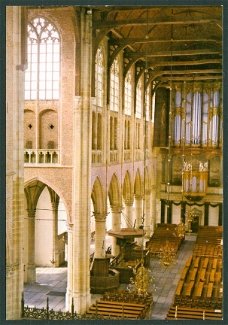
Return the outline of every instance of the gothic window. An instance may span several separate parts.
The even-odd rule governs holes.
[[[132,73],[131,69],[130,69],[127,74],[125,78],[124,91],[124,111],[126,115],[131,115],[132,99]]]
[[[32,20],[27,27],[28,36],[27,43],[28,63],[28,67],[25,73],[25,100],[59,100],[60,66],[60,39],[59,34],[54,25],[44,18],[39,17]]]
[[[145,98],[145,113],[146,121],[149,121],[150,119],[150,110],[151,112],[150,106],[151,108],[150,101],[150,88],[148,87],[146,91]]]
[[[119,108],[119,91],[120,87],[119,82],[120,84],[119,75],[120,71],[119,70],[119,62],[117,58],[116,58],[113,63],[110,70],[110,110],[118,112]]]
[[[142,116],[142,85],[143,87],[142,80],[142,76],[141,76],[137,84],[136,89],[136,116],[137,118],[141,118]]]
[[[98,106],[103,107],[104,99],[104,57],[103,48],[101,47],[99,47],[96,54],[95,63],[95,90],[96,102]]]

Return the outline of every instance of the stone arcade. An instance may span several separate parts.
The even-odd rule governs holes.
[[[223,181],[222,176],[222,119],[223,101],[222,94],[222,7],[218,6],[84,6],[8,6],[6,10],[6,107],[7,153],[6,172],[6,319],[21,319],[21,299],[25,284],[36,283],[36,267],[67,267],[67,284],[65,298],[65,308],[70,311],[73,298],[76,313],[84,314],[91,305],[90,269],[92,260],[106,258],[108,245],[112,247],[110,256],[115,257],[121,252],[116,236],[108,236],[108,230],[118,234],[123,228],[144,229],[144,238],[134,238],[135,244],[145,246],[160,225],[184,223],[186,231],[196,233],[202,226],[213,227],[222,226]],[[184,175],[184,166],[189,166],[188,173]]]

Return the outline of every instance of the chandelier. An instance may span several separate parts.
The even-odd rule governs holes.
[[[208,178],[208,162],[203,162],[199,160],[195,160],[194,162],[192,161],[184,161],[182,172],[182,188],[183,194],[188,200],[195,201],[200,201],[206,195]]]
[[[167,267],[175,263],[176,259],[176,251],[177,251],[175,247],[172,242],[166,241],[164,245],[160,248],[159,259],[160,257],[160,262],[163,266]]]
[[[185,225],[182,221],[177,225],[176,229],[176,233],[179,238],[183,239],[185,236]]]
[[[129,292],[130,291],[136,292],[139,295],[144,295],[142,296],[150,295],[152,298],[152,291],[156,291],[155,286],[155,280],[150,269],[146,268],[144,265],[144,259],[142,258],[139,266],[133,269],[134,275],[135,276],[130,278],[130,282],[127,288]]]

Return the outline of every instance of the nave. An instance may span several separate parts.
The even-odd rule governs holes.
[[[150,269],[155,279],[155,285],[156,291],[153,292],[153,299],[154,303],[148,313],[145,319],[165,319],[170,306],[173,302],[176,288],[181,275],[181,272],[187,260],[192,253],[196,238],[196,234],[186,234],[185,241],[181,246],[177,254],[177,258],[175,263],[167,267],[162,267],[158,258],[154,257],[150,259]],[[24,296],[25,304],[31,307],[35,306],[38,308],[46,307],[47,296],[49,299],[49,308],[51,309],[64,311],[65,307],[65,295],[67,284],[67,270],[64,266],[59,268],[36,268],[36,282],[32,284],[25,284]],[[98,294],[92,294],[91,300],[91,304],[94,304],[96,300],[101,298],[102,295]],[[126,288],[126,284],[121,284],[120,289]]]

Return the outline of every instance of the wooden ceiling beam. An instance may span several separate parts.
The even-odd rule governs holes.
[[[198,42],[202,43],[203,42],[207,43],[210,42],[220,44],[222,44],[222,40],[220,40],[216,38],[208,38],[188,39],[172,39],[174,40],[166,39],[162,39],[144,38],[127,38],[129,39],[114,40],[113,43],[121,46],[125,46],[135,44],[139,44],[150,43],[154,44],[161,43],[166,43],[170,44],[179,43]]]
[[[203,60],[185,61],[169,61],[149,62],[148,67],[149,68],[153,67],[166,66],[192,66],[197,65],[214,64],[220,64],[222,63],[222,59],[201,59]]]
[[[167,77],[162,77],[161,80],[164,81],[187,81],[192,80],[190,81],[205,80],[222,80],[222,76],[220,75],[207,75],[203,76],[193,76],[195,77],[189,76],[190,77],[184,76],[176,76],[171,78],[171,76]]]
[[[183,56],[202,55],[207,55],[211,54],[218,55],[222,55],[221,51],[217,51],[209,49],[201,49],[197,50],[192,50],[174,51],[166,51],[152,52],[148,53],[146,52],[128,53],[128,57],[131,58],[137,58],[156,57],[166,57]]]
[[[205,24],[219,24],[220,26],[221,21],[221,17],[205,18],[192,18],[191,16],[191,19],[184,17],[181,19],[178,17],[155,17],[151,18],[147,19],[148,18],[138,19],[132,19],[108,21],[94,21],[94,27],[97,29],[110,29],[123,27],[130,26],[144,26],[165,25],[184,25]]]
[[[175,75],[190,75],[194,76],[198,74],[204,73],[205,74],[209,74],[222,73],[222,69],[200,69],[196,70],[163,70],[162,72],[162,70],[154,72],[152,75],[156,76],[169,74],[174,76]]]

